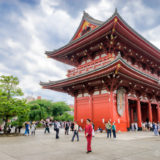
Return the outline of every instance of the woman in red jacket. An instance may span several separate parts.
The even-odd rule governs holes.
[[[86,120],[85,134],[87,141],[87,152],[85,153],[89,153],[92,152],[91,147],[92,133],[92,127],[91,120],[89,119]]]

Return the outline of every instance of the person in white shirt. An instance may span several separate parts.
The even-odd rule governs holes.
[[[72,139],[72,143],[74,140],[75,136],[77,136],[77,141],[79,141],[79,133],[78,135],[79,127],[78,125],[75,121],[74,123],[74,131]]]
[[[134,128],[134,123],[131,123],[131,127],[132,131],[136,130]]]
[[[31,135],[35,135],[36,126],[34,121],[33,123],[32,121],[31,130]]]
[[[135,121],[135,131],[138,131],[138,125]]]
[[[59,139],[59,135],[60,123],[57,121],[55,121],[54,124],[54,129],[56,132],[56,139]]]
[[[152,131],[152,124],[153,123],[149,122],[149,130]]]

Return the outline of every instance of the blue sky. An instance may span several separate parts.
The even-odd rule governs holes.
[[[116,7],[119,13],[127,23],[143,36],[160,49],[160,1],[158,0],[127,0],[61,0],[0,0],[0,75],[4,74],[7,75],[13,75],[18,77],[20,81],[20,87],[23,89],[25,96],[42,96],[42,98],[50,99],[54,101],[65,101],[69,104],[73,104],[73,98],[66,94],[42,89],[38,82],[42,81],[57,80],[65,78],[68,69],[72,68],[71,66],[65,65],[52,59],[47,58],[44,53],[47,50],[54,50],[68,43],[74,34],[80,22],[84,10],[90,14],[93,17],[103,21],[107,20],[113,13]]]

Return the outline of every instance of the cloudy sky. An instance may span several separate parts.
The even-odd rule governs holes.
[[[65,65],[52,59],[47,58],[44,53],[47,50],[54,50],[64,45],[70,41],[80,22],[84,10],[90,14],[93,17],[103,21],[107,20],[113,13],[116,7],[119,13],[127,23],[156,46],[160,49],[160,0],[118,0],[45,0],[0,0],[0,75],[13,75],[18,77],[20,81],[20,87],[23,89],[25,96],[38,96],[55,101],[65,101],[69,104],[73,104],[73,98],[66,94],[42,89],[38,82],[42,81],[57,80],[65,78],[67,71],[72,66]]]

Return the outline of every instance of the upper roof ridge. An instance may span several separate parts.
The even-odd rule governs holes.
[[[98,20],[94,18],[90,15],[89,16],[89,12],[88,14],[84,9],[83,14],[83,18],[81,19],[84,19],[92,23],[95,23],[96,25],[100,25],[104,22],[99,20]]]
[[[95,19],[91,16],[85,11],[83,11],[83,15],[80,23],[78,28],[77,29],[77,30],[72,38],[69,43],[62,47],[53,51],[46,51],[45,53],[48,55],[53,54],[59,50],[64,48],[70,45],[75,43],[88,35],[93,33],[93,32],[98,30],[104,26],[109,22],[115,18],[116,16],[124,25],[125,26],[136,36],[137,36],[137,38],[141,39],[147,44],[154,49],[155,49],[155,51],[160,53],[160,49],[154,45],[145,38],[142,36],[129,25],[121,16],[118,12],[117,8],[115,8],[115,10],[113,14],[105,21],[103,22]],[[96,20],[97,27],[93,30],[74,40],[73,40],[81,26],[84,20],[88,20],[87,21],[93,24]],[[98,25],[97,22],[98,22],[102,23]]]

